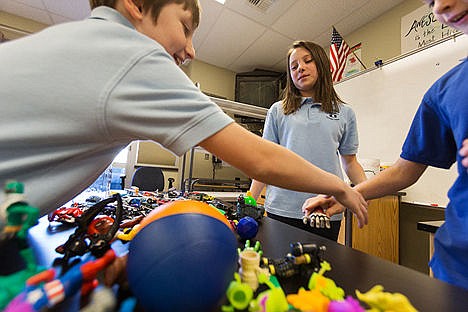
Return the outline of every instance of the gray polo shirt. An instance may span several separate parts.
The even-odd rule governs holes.
[[[358,147],[358,137],[355,113],[348,105],[340,104],[340,111],[336,114],[329,114],[322,111],[320,103],[314,103],[311,98],[304,98],[302,106],[294,114],[284,115],[280,102],[274,103],[269,110],[265,123],[263,137],[271,141],[279,144],[293,151],[321,169],[334,174],[343,179],[340,155],[352,155],[357,153]],[[265,207],[268,212],[278,215],[291,218],[302,218],[303,214],[301,210],[302,205],[307,198],[317,196],[315,194],[292,191],[268,185],[266,195]],[[331,220],[340,220],[342,215],[334,215]]]
[[[36,34],[0,44],[0,182],[3,186],[6,179],[17,179],[25,184],[25,193],[30,204],[40,207],[42,213],[50,211],[67,202],[91,184],[110,163],[120,150],[134,140],[153,140],[179,155],[234,121],[198,90],[161,45],[136,31],[130,23],[115,10],[105,7],[100,7],[92,11],[91,18],[77,22],[66,23],[50,27]]]

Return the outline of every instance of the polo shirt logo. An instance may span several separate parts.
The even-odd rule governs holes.
[[[327,117],[328,118],[332,120],[339,120],[339,117],[337,113],[333,113],[335,114],[328,114]]]

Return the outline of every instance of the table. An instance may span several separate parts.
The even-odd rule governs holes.
[[[333,279],[337,285],[343,288],[346,294],[355,297],[355,290],[366,292],[379,283],[388,292],[400,292],[406,296],[417,310],[426,312],[435,311],[466,311],[468,306],[468,291],[430,277],[424,274],[359,251],[269,218],[265,216],[261,221],[258,234],[255,239],[261,241],[264,256],[275,259],[282,258],[290,251],[290,243],[299,242],[304,243],[313,243],[326,246],[326,250],[323,258],[331,264],[332,270],[327,272],[325,276]],[[41,218],[39,225],[30,229],[30,237],[36,250],[40,250],[41,258],[41,263],[50,265],[51,261],[58,256],[53,250],[57,245],[65,241],[72,230],[52,235],[46,232],[48,224],[47,219]],[[296,293],[300,286],[307,286],[307,281],[299,277],[293,277],[281,283],[285,293]]]
[[[324,245],[327,249],[323,258],[331,264],[332,269],[324,275],[333,279],[337,285],[343,288],[346,294],[355,296],[355,289],[365,293],[371,288],[378,284],[382,285],[387,292],[400,292],[406,296],[417,310],[426,312],[435,311],[467,311],[468,303],[468,291],[433,278],[419,272],[367,254],[307,232],[266,217],[262,219],[260,228],[256,238],[261,241],[264,252],[264,256],[274,258],[284,257],[290,250],[289,244],[293,242],[312,243],[319,245]],[[293,280],[281,284],[286,293],[297,292],[297,280]]]

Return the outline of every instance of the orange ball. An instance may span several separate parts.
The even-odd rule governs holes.
[[[215,208],[204,202],[193,200],[177,200],[165,204],[155,209],[146,216],[140,223],[142,228],[148,224],[154,221],[171,215],[189,213],[197,213],[206,215],[215,218],[226,224],[232,231],[233,229],[230,223],[224,215]]]

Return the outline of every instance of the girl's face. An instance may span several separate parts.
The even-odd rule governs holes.
[[[193,20],[191,10],[184,10],[184,4],[171,3],[166,5],[162,8],[155,24],[150,10],[146,12],[140,25],[138,30],[144,34],[160,43],[170,55],[172,55],[176,63],[179,65],[185,61],[193,59],[195,56],[195,51],[193,47],[192,38],[194,31]]]
[[[461,31],[466,34],[468,34],[468,0],[424,0],[432,9],[435,16],[440,22],[453,28]]]
[[[291,78],[295,86],[300,92],[301,95],[305,97],[313,97],[315,92],[315,85],[317,81],[318,77],[318,73],[316,65],[314,59],[309,51],[304,48],[300,47],[295,49],[294,49],[289,58],[289,67]]]

